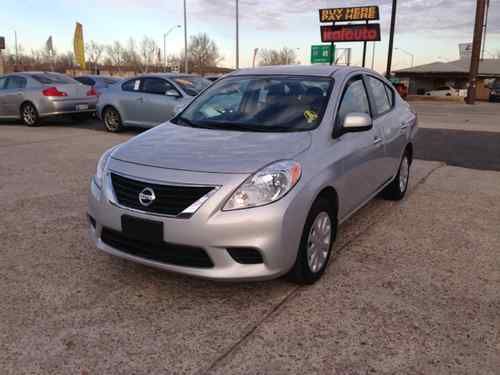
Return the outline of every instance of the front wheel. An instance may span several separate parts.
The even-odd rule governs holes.
[[[119,113],[115,108],[111,107],[107,107],[104,111],[103,114],[103,118],[105,126],[107,131],[112,132],[120,132],[123,128],[121,117]]]
[[[38,112],[35,106],[31,103],[25,103],[21,108],[21,118],[24,124],[31,127],[38,126],[39,124],[39,117]]]
[[[337,229],[337,224],[336,211],[329,201],[320,197],[313,205],[306,220],[295,264],[288,276],[295,282],[299,284],[311,284],[317,281],[322,275],[326,268],[332,252],[332,246],[335,240]]]
[[[405,195],[408,188],[410,173],[410,158],[408,152],[405,153],[400,163],[399,169],[397,174],[393,181],[386,187],[382,193],[382,195],[385,199],[397,201],[403,199]]]

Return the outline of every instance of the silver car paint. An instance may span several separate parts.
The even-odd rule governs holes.
[[[135,126],[147,128],[153,127],[170,119],[179,111],[192,101],[193,98],[184,92],[183,88],[176,84],[173,78],[185,76],[187,75],[170,74],[167,73],[163,74],[146,74],[124,80],[120,83],[112,86],[102,93],[97,104],[97,116],[102,119],[103,110],[108,106],[114,107],[120,114],[121,119],[124,126]],[[139,92],[123,91],[122,84],[131,80],[144,78],[160,78],[165,80],[175,87],[181,94],[182,96],[178,98],[162,95]]]
[[[91,236],[99,249],[114,255],[159,268],[201,277],[228,280],[252,280],[273,278],[287,273],[294,263],[306,217],[314,201],[324,189],[335,190],[338,197],[338,220],[343,222],[376,195],[395,178],[405,147],[413,142],[417,129],[417,117],[397,94],[394,109],[385,115],[375,119],[373,129],[365,132],[344,134],[336,139],[332,137],[335,117],[345,83],[355,74],[373,74],[380,79],[387,81],[371,71],[355,67],[305,66],[265,68],[239,71],[231,75],[269,74],[332,76],[336,81],[321,125],[312,131],[295,133],[252,133],[185,128],[168,123],[140,135],[114,150],[110,159],[103,190],[99,190],[92,181],[89,197],[89,214],[97,220],[96,228],[90,228]],[[134,216],[162,221],[164,225],[164,239],[169,242],[203,247],[215,264],[214,268],[204,269],[177,266],[144,259],[126,254],[108,246],[100,240],[102,226],[121,231],[120,217],[132,211],[118,206],[109,177],[109,170],[141,180],[180,184],[218,185],[220,189],[188,220],[134,212]],[[294,188],[280,200],[265,206],[233,211],[222,211],[225,202],[245,179],[270,162],[291,157],[302,164],[302,177]],[[224,248],[228,247],[254,247],[261,251],[265,263],[254,265],[242,265],[233,260]]]
[[[43,84],[32,78],[30,74],[39,73],[43,72],[23,72],[8,74],[1,77],[7,77],[16,76],[25,78],[27,82],[26,88],[10,89],[0,90],[0,118],[20,118],[21,105],[26,102],[30,102],[35,105],[39,116],[43,117],[68,114],[73,114],[85,112],[94,112],[96,107],[97,97],[87,96],[88,87],[77,82],[73,84]],[[42,90],[48,87],[55,87],[59,90],[65,92],[69,95],[65,97],[47,97],[42,94]],[[77,105],[88,105],[88,109],[84,110],[77,109]]]

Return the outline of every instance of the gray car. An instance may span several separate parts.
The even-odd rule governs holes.
[[[0,77],[0,118],[12,118],[21,119],[26,125],[31,126],[39,125],[41,119],[55,116],[70,115],[75,119],[85,119],[95,112],[97,98],[95,90],[84,85],[66,75],[52,72],[23,72],[5,75]]]
[[[210,81],[196,75],[184,75],[169,73],[143,75],[124,80],[121,84],[114,85],[100,95],[97,107],[97,115],[104,123],[107,130],[111,132],[117,132],[122,130],[124,126],[152,127],[171,119],[179,111],[183,108],[201,91],[210,85]]]
[[[99,160],[96,173],[91,182],[88,206],[91,238],[99,249],[113,255],[162,269],[200,277],[225,280],[256,280],[273,278],[288,274],[298,283],[312,283],[322,275],[335,248],[334,243],[338,226],[379,193],[391,200],[402,200],[407,190],[418,118],[387,80],[373,71],[360,68],[317,65],[276,67],[241,70],[224,77],[198,96],[174,119],[105,152]]]

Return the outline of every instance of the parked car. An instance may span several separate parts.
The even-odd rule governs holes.
[[[96,75],[84,75],[75,77],[73,78],[83,84],[94,88],[96,92],[97,96],[100,96],[103,91],[110,87],[110,86],[119,82],[123,79],[121,78],[108,76]]]
[[[427,96],[458,96],[458,91],[450,86],[443,86],[433,90],[428,91],[424,94]]]
[[[496,102],[500,101],[500,80],[495,80],[491,87],[489,98],[489,101],[492,102]]]
[[[86,86],[66,75],[52,72],[23,72],[0,76],[0,118],[13,118],[20,119],[28,126],[38,126],[41,119],[51,116],[71,115],[75,120],[81,120],[90,117],[95,111],[97,99],[95,90]]]
[[[201,91],[210,85],[210,81],[198,76],[167,73],[144,75],[124,80],[122,84],[113,85],[100,96],[97,106],[97,115],[104,123],[107,130],[111,132],[117,132],[122,130],[124,126],[152,127],[170,119],[187,104]]]
[[[88,213],[91,238],[99,249],[113,255],[166,270],[207,278],[230,280],[253,280],[274,278],[288,273],[298,283],[311,283],[319,279],[331,258],[338,226],[379,193],[391,200],[402,200],[407,190],[417,128],[416,115],[387,80],[375,72],[362,68],[321,65],[266,67],[235,71],[216,82],[192,101],[183,111],[170,121],[105,152],[100,159],[90,187]]]

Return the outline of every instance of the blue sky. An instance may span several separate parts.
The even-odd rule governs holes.
[[[140,41],[145,35],[154,38],[162,48],[164,34],[172,25],[183,24],[182,0],[89,0],[80,2],[68,0],[3,2],[0,14],[0,35],[5,36],[8,47],[13,47],[14,29],[18,34],[19,43],[27,51],[33,48],[41,48],[49,35],[53,36],[55,48],[60,52],[71,49],[74,26],[76,21],[83,23],[85,41],[95,40],[100,43],[110,43],[116,39],[125,43],[131,36]],[[326,7],[368,5],[379,5],[381,12],[382,42],[376,44],[375,66],[378,71],[384,71],[386,60],[391,0],[352,1],[324,0],[240,0],[240,66],[250,66],[253,48],[279,48],[284,47],[299,48],[298,53],[301,63],[309,63],[310,45],[320,43],[318,9]],[[397,33],[394,45],[415,54],[415,64],[421,64],[438,60],[444,61],[458,59],[458,43],[471,41],[474,16],[475,0],[399,0]],[[234,0],[188,0],[188,35],[206,32],[216,41],[224,58],[222,65],[230,67],[234,66]],[[500,0],[490,0],[490,30],[485,48],[491,53],[500,52]],[[183,28],[173,30],[167,40],[167,52],[177,54],[183,49]],[[409,67],[411,58],[400,51],[395,51],[394,69]],[[361,64],[361,43],[340,45],[353,48],[353,63]],[[371,62],[371,45],[368,54],[368,62]]]

